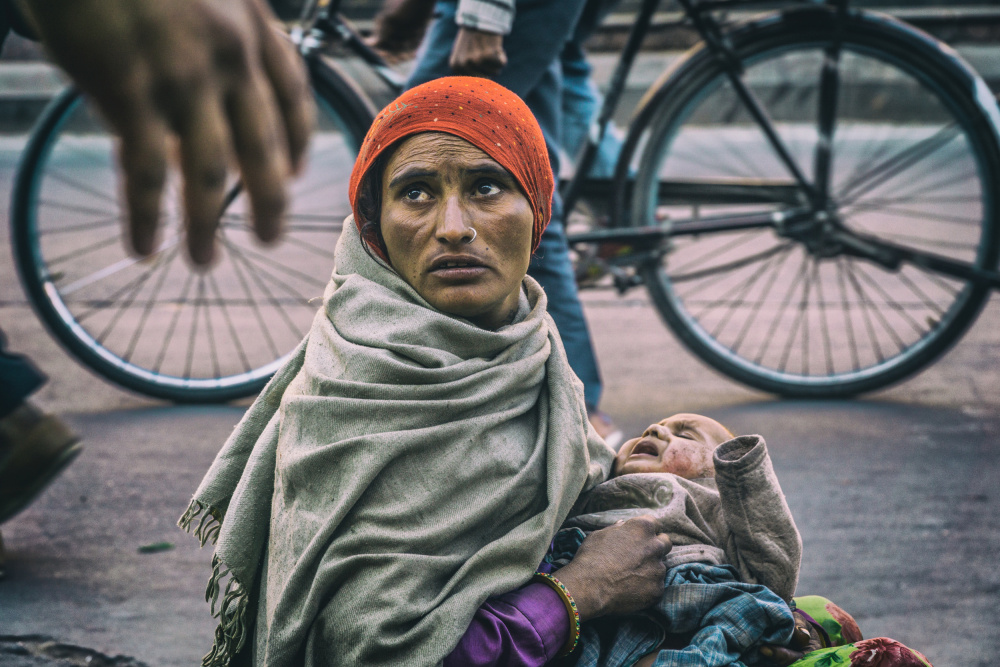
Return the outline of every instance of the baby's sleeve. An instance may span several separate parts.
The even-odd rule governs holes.
[[[745,582],[763,584],[787,601],[791,599],[796,587],[802,552],[801,538],[772,466],[763,437],[756,435],[738,437],[719,446],[714,455],[716,478],[721,500],[723,518],[728,532],[724,548],[732,564],[737,567]]]

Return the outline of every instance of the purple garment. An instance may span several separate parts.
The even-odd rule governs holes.
[[[443,661],[444,667],[540,667],[556,656],[566,642],[569,632],[568,614],[559,595],[545,583],[534,582],[507,594],[489,598],[477,611],[469,627],[454,650]],[[537,570],[550,573],[553,568],[548,563],[542,563]]]

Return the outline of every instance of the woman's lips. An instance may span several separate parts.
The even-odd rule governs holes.
[[[488,270],[482,262],[473,257],[462,256],[464,257],[445,257],[435,260],[428,271],[436,277],[448,280],[464,280],[478,277]]]

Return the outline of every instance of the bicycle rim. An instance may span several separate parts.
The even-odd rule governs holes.
[[[908,265],[897,271],[835,251],[809,249],[768,227],[728,232],[672,235],[673,249],[661,262],[644,268],[644,278],[663,317],[688,346],[712,366],[751,386],[790,396],[839,396],[873,390],[912,374],[942,353],[975,319],[987,295],[986,289]],[[848,229],[985,267],[997,266],[996,209],[992,189],[997,177],[996,140],[988,116],[956,76],[956,64],[935,48],[913,46],[922,39],[891,23],[856,14],[845,25],[831,182],[836,214]],[[710,55],[702,51],[678,73],[659,113],[651,117],[633,213],[643,221],[785,211],[804,202],[798,188]],[[809,180],[818,139],[815,121],[823,56],[835,21],[831,12],[808,11],[772,19],[736,35],[735,46],[747,66],[742,78],[764,106],[780,136]],[[673,184],[663,197],[662,183]]]
[[[16,178],[12,220],[18,265],[30,298],[50,330],[75,356],[106,378],[147,395],[185,402],[222,401],[253,394],[261,388],[307,332],[333,268],[333,252],[345,217],[350,213],[346,188],[359,142],[358,134],[330,104],[317,96],[318,118],[304,174],[291,185],[285,232],[277,245],[263,246],[251,233],[248,199],[241,192],[221,215],[216,262],[206,272],[193,271],[185,258],[178,174],[169,175],[162,203],[159,244],[151,257],[142,260],[127,253],[120,235],[126,214],[118,198],[119,173],[113,139],[86,101],[73,92],[58,99],[32,139]]]

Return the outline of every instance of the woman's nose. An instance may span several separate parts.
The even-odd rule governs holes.
[[[473,234],[466,223],[466,215],[459,196],[452,195],[445,198],[437,228],[437,237],[439,241],[451,244],[458,244]]]

